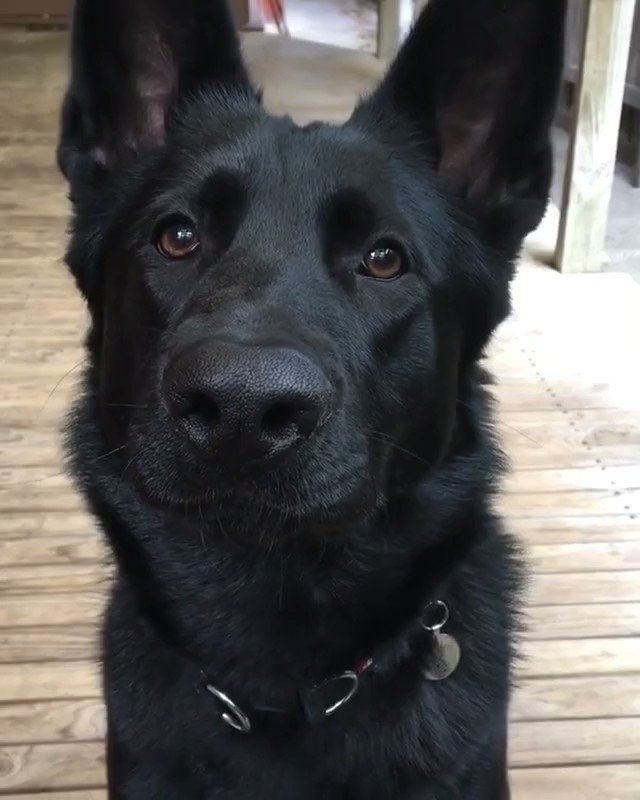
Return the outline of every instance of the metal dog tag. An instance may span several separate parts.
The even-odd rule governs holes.
[[[427,664],[423,667],[422,672],[425,679],[432,681],[441,681],[453,674],[459,665],[461,657],[461,649],[459,643],[452,635],[442,632],[442,628],[446,625],[449,618],[449,609],[443,601],[438,600],[430,603],[425,610],[422,627],[431,633],[432,641],[432,647]]]
[[[461,649],[456,639],[447,633],[433,632],[433,647],[429,657],[428,663],[423,667],[422,672],[425,679],[432,681],[440,681],[445,679],[452,675],[458,667],[461,657]]]

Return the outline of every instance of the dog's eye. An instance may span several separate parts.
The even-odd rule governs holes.
[[[177,260],[187,258],[196,251],[200,243],[195,226],[186,219],[174,219],[160,227],[156,239],[156,246],[161,255],[168,259]]]
[[[378,280],[392,280],[400,276],[404,270],[404,259],[402,254],[399,249],[388,243],[383,242],[379,242],[363,257],[362,267],[364,274],[368,275]]]

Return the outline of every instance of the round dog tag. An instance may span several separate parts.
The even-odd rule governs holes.
[[[432,681],[439,681],[447,678],[454,673],[459,664],[461,656],[461,649],[456,639],[452,636],[445,633],[435,632],[433,635],[433,647],[429,657],[428,663],[424,666],[422,671],[425,679]]]

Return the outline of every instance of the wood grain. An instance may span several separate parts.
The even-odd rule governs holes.
[[[626,718],[546,720],[512,723],[510,737],[510,761],[513,766],[529,766],[597,763],[609,760],[621,762],[640,762],[640,717]]]
[[[36,790],[50,788],[76,788],[85,786],[96,787],[104,783],[104,748],[101,741],[92,742],[67,742],[27,745],[9,745],[0,747],[0,791],[9,790],[17,791]]]
[[[618,141],[618,135],[634,16],[635,0],[590,0],[583,57],[577,91],[577,106],[566,177],[557,256],[558,267],[565,272],[597,270],[602,266],[606,226]]]
[[[43,662],[41,663],[9,664],[0,664],[0,703],[19,700],[23,701],[80,697],[96,697],[99,693],[98,665],[93,662]]]
[[[3,800],[107,800],[107,793],[106,789],[89,789],[85,787],[84,789],[71,789],[65,792],[48,792],[45,794],[38,792],[36,794],[20,792],[20,794],[2,794]]]
[[[105,715],[102,700],[97,698],[25,703],[15,703],[0,705],[0,744],[27,744],[35,742],[48,742],[82,740],[99,740],[105,735]]]
[[[512,770],[512,795],[514,799],[529,798],[537,800],[611,800],[637,800],[640,783],[640,764],[618,764],[612,765],[600,764],[592,767],[550,767],[546,765],[541,768]]]
[[[19,795],[11,794],[2,794],[3,800],[107,800],[107,794],[106,789],[91,789],[85,788],[78,790],[69,790],[62,792],[47,792],[44,794],[40,792],[35,793],[20,793]]]
[[[640,717],[640,674],[634,673],[628,675],[611,675],[534,679],[519,679],[510,713],[511,719],[519,721],[526,720],[597,718],[605,708],[609,715],[619,717]]]

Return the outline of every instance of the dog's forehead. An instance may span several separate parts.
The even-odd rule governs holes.
[[[204,181],[221,170],[234,172],[242,176],[246,187],[258,191],[262,188],[270,191],[286,189],[304,194],[325,194],[347,186],[373,192],[387,179],[392,181],[392,171],[389,167],[389,154],[374,138],[350,123],[340,125],[318,122],[299,125],[289,117],[278,117],[261,112],[249,115],[199,116],[196,124],[189,125],[189,136],[180,138],[176,155],[179,159],[185,158],[191,175],[196,175]]]

